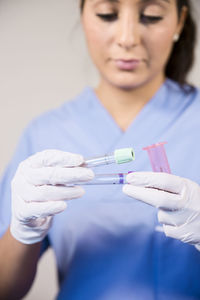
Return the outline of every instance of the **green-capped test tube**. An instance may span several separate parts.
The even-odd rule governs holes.
[[[119,164],[127,163],[133,161],[135,158],[135,154],[133,148],[120,148],[122,149],[117,149],[111,154],[107,154],[103,156],[96,157],[87,159],[86,160],[83,166],[85,167],[92,168],[98,166],[106,165],[114,163]]]

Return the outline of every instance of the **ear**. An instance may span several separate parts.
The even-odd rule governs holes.
[[[184,27],[188,12],[188,8],[185,6],[183,6],[181,10],[180,17],[179,15],[179,20],[176,32],[176,34],[180,36],[182,31]]]

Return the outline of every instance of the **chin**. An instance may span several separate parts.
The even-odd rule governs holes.
[[[133,81],[129,83],[130,82],[126,82],[123,81],[119,82],[112,82],[111,84],[115,87],[122,90],[126,91],[130,91],[138,88],[144,85],[146,83],[144,82],[140,82],[142,81],[138,82],[134,81],[133,83]]]
[[[109,83],[116,88],[121,89],[126,91],[130,91],[131,90],[136,89],[144,85],[148,82],[148,78],[145,78],[148,76],[139,76],[135,74],[134,77],[132,74],[131,76],[128,74],[120,74],[120,76],[115,76],[112,74],[114,76],[110,76],[110,78],[107,77]]]
[[[158,74],[137,74],[130,76],[128,76],[124,74],[123,76],[113,76],[109,78],[112,80],[108,80],[113,87],[126,91],[129,91],[134,90],[139,88],[144,87],[150,83],[150,82],[155,80],[158,76],[155,76]]]

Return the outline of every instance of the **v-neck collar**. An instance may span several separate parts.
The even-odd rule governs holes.
[[[116,148],[116,146],[124,143],[128,145],[128,138],[131,134],[131,138],[133,138],[133,133],[139,130],[140,136],[143,135],[150,134],[146,131],[147,125],[157,120],[157,115],[166,100],[165,92],[166,88],[166,82],[169,80],[166,80],[152,98],[147,102],[127,129],[128,130],[122,131],[111,115],[102,104],[95,92],[93,88],[87,88],[87,92],[90,100],[91,100],[89,104],[90,108],[90,112],[94,111],[95,112],[93,116],[95,124],[95,131],[98,127],[102,129],[97,133],[100,140],[102,132],[102,142],[109,141],[109,145],[108,149],[113,150],[113,147]]]

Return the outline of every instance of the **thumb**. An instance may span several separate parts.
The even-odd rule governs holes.
[[[50,201],[46,202],[32,202],[26,203],[25,211],[25,215],[30,218],[31,215],[34,218],[43,218],[57,214],[62,212],[66,209],[67,205],[66,202],[62,201]]]

